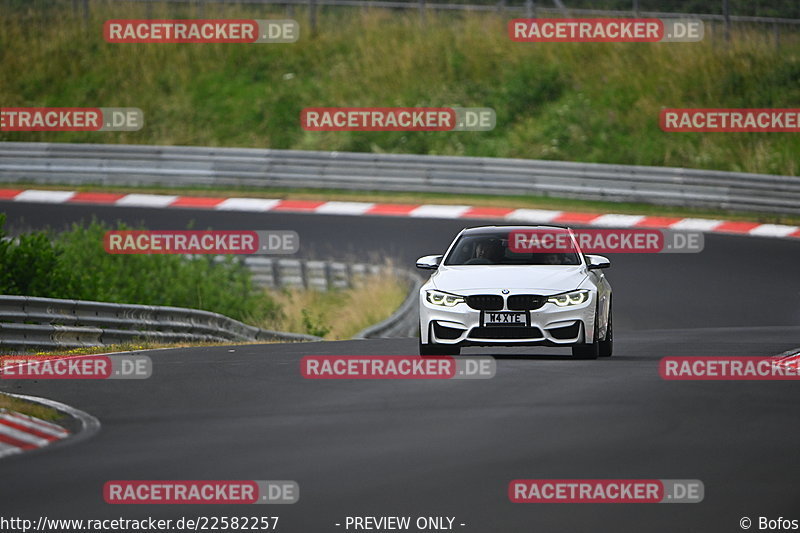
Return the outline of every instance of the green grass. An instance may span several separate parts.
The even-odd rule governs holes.
[[[0,392],[0,409],[6,409],[30,416],[45,420],[53,421],[63,417],[57,410],[45,406],[8,396]]]
[[[328,340],[340,340],[349,339],[358,332],[389,317],[401,305],[408,295],[408,285],[389,269],[379,276],[373,275],[367,276],[352,288],[322,292],[312,290],[286,289],[278,291],[270,291],[271,297],[279,304],[282,311],[279,319],[266,321],[259,325],[263,328],[284,331],[296,331],[322,337]]]
[[[306,14],[298,9],[295,16],[301,23],[301,41],[291,45],[111,45],[101,39],[102,22],[108,18],[141,18],[147,14],[147,5],[118,4],[114,9],[95,1],[88,26],[73,17],[69,2],[47,9],[32,7],[5,7],[0,17],[1,102],[3,106],[58,106],[139,107],[145,111],[146,125],[141,131],[125,133],[0,133],[0,140],[227,146],[514,157],[682,167],[798,175],[800,135],[781,133],[663,133],[657,125],[661,107],[796,107],[800,97],[800,39],[784,31],[780,50],[771,42],[772,31],[738,30],[728,46],[711,27],[705,42],[676,44],[528,44],[510,42],[504,31],[506,20],[497,15],[429,14],[424,25],[416,13],[345,10],[321,12],[318,32],[312,38],[305,26]],[[497,112],[497,128],[491,132],[305,132],[299,126],[299,112],[306,106],[444,106],[493,107]],[[284,12],[244,6],[207,6],[203,17],[286,17]],[[192,7],[154,5],[149,13],[154,17],[199,17]]]

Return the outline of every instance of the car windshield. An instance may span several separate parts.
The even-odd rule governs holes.
[[[458,240],[443,263],[448,266],[473,265],[580,265],[579,255],[574,251],[548,252],[538,252],[516,251],[509,246],[509,231],[497,231],[499,232],[462,235]]]

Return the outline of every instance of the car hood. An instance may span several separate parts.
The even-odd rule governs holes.
[[[440,266],[432,276],[431,281],[435,288],[443,291],[469,294],[473,291],[506,289],[513,290],[535,290],[544,294],[554,294],[578,288],[587,276],[584,266],[553,266],[537,265],[523,266],[501,265],[469,265],[467,266]]]

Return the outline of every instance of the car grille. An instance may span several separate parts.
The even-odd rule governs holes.
[[[527,338],[537,339],[543,336],[541,330],[535,327],[474,327],[471,331],[468,337],[478,339],[529,339]]]
[[[546,303],[548,297],[537,295],[533,295],[524,294],[520,295],[515,295],[509,296],[507,301],[508,309],[515,310],[533,310],[538,309]]]
[[[466,302],[470,308],[478,310],[502,310],[504,302],[502,296],[496,295],[474,295],[466,297]]]

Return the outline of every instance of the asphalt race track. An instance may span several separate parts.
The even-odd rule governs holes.
[[[572,361],[566,348],[465,349],[498,357],[497,376],[490,380],[372,381],[304,380],[299,372],[302,355],[416,355],[416,338],[152,351],[154,377],[144,381],[0,382],[0,390],[48,397],[89,412],[102,420],[102,431],[90,440],[0,462],[0,515],[30,518],[115,518],[279,515],[279,532],[339,532],[346,516],[453,516],[457,531],[474,532],[736,532],[743,516],[800,519],[798,382],[685,382],[661,380],[658,371],[659,358],[671,355],[775,355],[800,345],[800,241],[709,235],[701,254],[614,255],[608,276],[614,288],[615,354],[610,360]],[[300,234],[302,256],[361,260],[387,256],[408,267],[420,255],[440,253],[466,221],[453,220],[245,213],[2,203],[10,228],[61,226],[80,219],[141,221],[151,229],[184,229],[191,219],[197,229],[293,229]],[[104,482],[128,479],[290,479],[300,483],[299,504],[270,506],[111,506],[102,500]],[[508,482],[518,478],[598,478],[699,479],[705,483],[705,500],[698,504],[512,504],[507,497]]]

